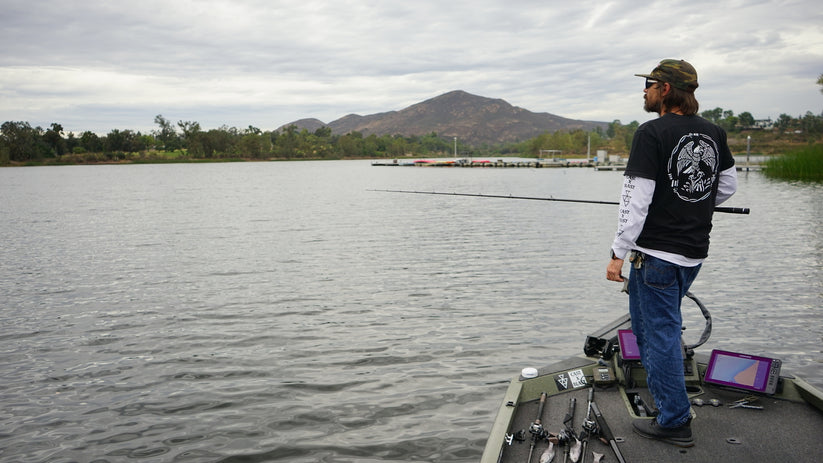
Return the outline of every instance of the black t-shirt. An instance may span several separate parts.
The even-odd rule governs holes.
[[[635,133],[625,175],[655,180],[655,190],[644,226],[636,242],[641,247],[669,252],[696,259],[705,258],[708,254],[711,223],[717,192],[719,173],[733,166],[734,160],[727,144],[727,136],[723,129],[698,116],[666,115],[642,124]]]

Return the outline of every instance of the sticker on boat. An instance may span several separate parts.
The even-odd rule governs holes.
[[[574,389],[587,386],[587,383],[585,375],[582,369],[578,369],[562,373],[555,376],[555,382],[559,391],[562,391],[570,388],[570,387]]]

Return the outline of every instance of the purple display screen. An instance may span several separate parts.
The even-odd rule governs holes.
[[[637,342],[636,337],[631,330],[618,330],[618,340],[622,358],[626,360],[640,360],[640,354]]]
[[[770,394],[775,392],[780,369],[780,361],[776,359],[713,349],[707,368],[704,380],[711,383],[758,392]]]

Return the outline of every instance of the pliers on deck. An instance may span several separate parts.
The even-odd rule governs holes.
[[[753,405],[751,404],[759,399],[754,396],[747,396],[732,403],[728,408],[742,408],[763,410],[764,407],[757,405]]]

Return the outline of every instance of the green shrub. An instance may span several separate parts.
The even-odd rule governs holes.
[[[765,174],[770,177],[788,180],[817,181],[823,181],[823,145],[819,144],[813,144],[790,152],[785,155],[773,157],[766,162]]]

